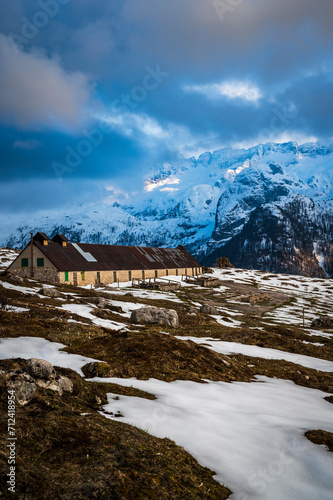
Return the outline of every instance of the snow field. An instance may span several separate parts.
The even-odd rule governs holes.
[[[155,394],[157,400],[153,401],[137,397],[117,396],[109,394],[109,403],[104,409],[114,414],[120,412],[124,417],[116,419],[140,428],[160,438],[168,437],[183,447],[203,465],[216,471],[216,479],[230,487],[234,493],[230,498],[236,500],[331,500],[333,491],[333,456],[323,447],[314,445],[303,436],[304,430],[321,428],[333,433],[332,406],[323,399],[326,395],[320,391],[297,386],[293,382],[263,377],[258,377],[255,383],[239,383],[209,382],[202,384],[186,381],[168,383],[154,379],[146,381],[115,378],[106,379],[94,378],[100,382],[110,382]],[[107,419],[113,417],[106,414]]]
[[[66,346],[60,343],[51,342],[43,338],[33,337],[20,337],[16,338],[10,338],[0,339],[0,359],[19,358],[27,359],[34,358],[43,359],[53,364],[53,365],[71,369],[76,371],[83,377],[82,367],[86,364],[97,360],[79,355],[71,354],[60,350]]]
[[[257,357],[267,359],[284,360],[290,362],[309,368],[325,372],[333,372],[333,362],[326,360],[303,355],[290,353],[276,349],[272,349],[251,345],[242,344],[234,342],[227,342],[208,338],[188,337],[176,336],[177,339],[187,341],[185,340],[190,340],[200,345],[203,345],[216,352],[227,355],[232,354],[242,354],[246,356]]]

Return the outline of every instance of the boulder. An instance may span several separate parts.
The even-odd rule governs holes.
[[[10,273],[10,279],[12,283],[20,284],[21,283],[24,281],[23,278],[14,274]]]
[[[143,323],[148,324],[159,324],[173,327],[175,328],[179,326],[179,320],[178,315],[176,311],[171,309],[159,308],[152,306],[147,306],[133,311],[132,310],[131,319],[134,324],[139,324]]]
[[[100,308],[104,308],[108,306],[108,303],[106,299],[102,297],[100,297],[99,299],[98,297],[97,303],[97,307]]]
[[[218,257],[216,263],[216,267],[221,268],[234,268],[234,266],[232,265],[227,257],[221,256],[223,257]]]
[[[204,314],[214,315],[218,315],[219,313],[218,309],[214,306],[206,304],[205,304],[200,307],[200,312]]]
[[[51,298],[57,298],[61,297],[61,293],[55,288],[47,287],[42,287],[39,291],[40,294]]]
[[[55,369],[54,368],[52,364],[45,360],[34,358],[32,358],[27,361],[29,368],[29,372],[32,377],[40,379],[55,379],[56,375]]]
[[[326,317],[322,317],[314,319],[311,324],[311,328],[333,328],[333,318],[328,317],[324,316]]]
[[[43,389],[51,390],[57,393],[62,397],[63,391],[58,381],[52,380],[48,380],[36,379],[36,384],[37,386],[42,388]]]
[[[15,402],[21,406],[24,406],[28,403],[35,397],[36,393],[36,385],[34,379],[25,373],[18,373],[12,372],[7,375],[8,385],[8,390],[14,390],[15,394]]]
[[[61,388],[63,392],[73,393],[74,386],[73,383],[68,377],[64,376],[60,376],[57,382]]]

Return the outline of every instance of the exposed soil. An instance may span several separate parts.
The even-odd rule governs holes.
[[[320,445],[325,445],[330,452],[333,452],[333,433],[321,430],[310,430],[305,433],[305,435],[309,440],[315,444]]]

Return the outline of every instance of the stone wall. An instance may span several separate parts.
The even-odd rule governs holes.
[[[60,278],[59,277],[60,273],[54,268],[47,268],[33,268],[34,274],[33,278],[38,280],[56,284],[60,282]],[[25,278],[31,278],[31,272],[30,268],[24,268],[15,268],[8,270],[11,274]]]
[[[133,271],[125,270],[120,271],[100,271],[100,284],[111,284],[115,282],[126,282],[135,279],[147,279],[156,277],[155,270],[131,270]],[[65,281],[65,272],[59,273],[61,283],[75,285],[75,278],[74,274],[76,274],[77,286],[92,285],[97,284],[97,271],[85,271],[83,279],[83,273],[79,272],[74,273],[72,272],[68,272],[68,281]],[[175,269],[161,269],[157,270],[157,277],[165,277],[175,275],[181,276],[182,275],[194,276],[202,272],[202,268],[196,268],[180,269],[173,268]]]

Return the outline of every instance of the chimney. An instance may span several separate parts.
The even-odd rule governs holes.
[[[31,231],[31,256],[30,273],[31,277],[35,276],[34,275],[33,266],[33,234]]]

